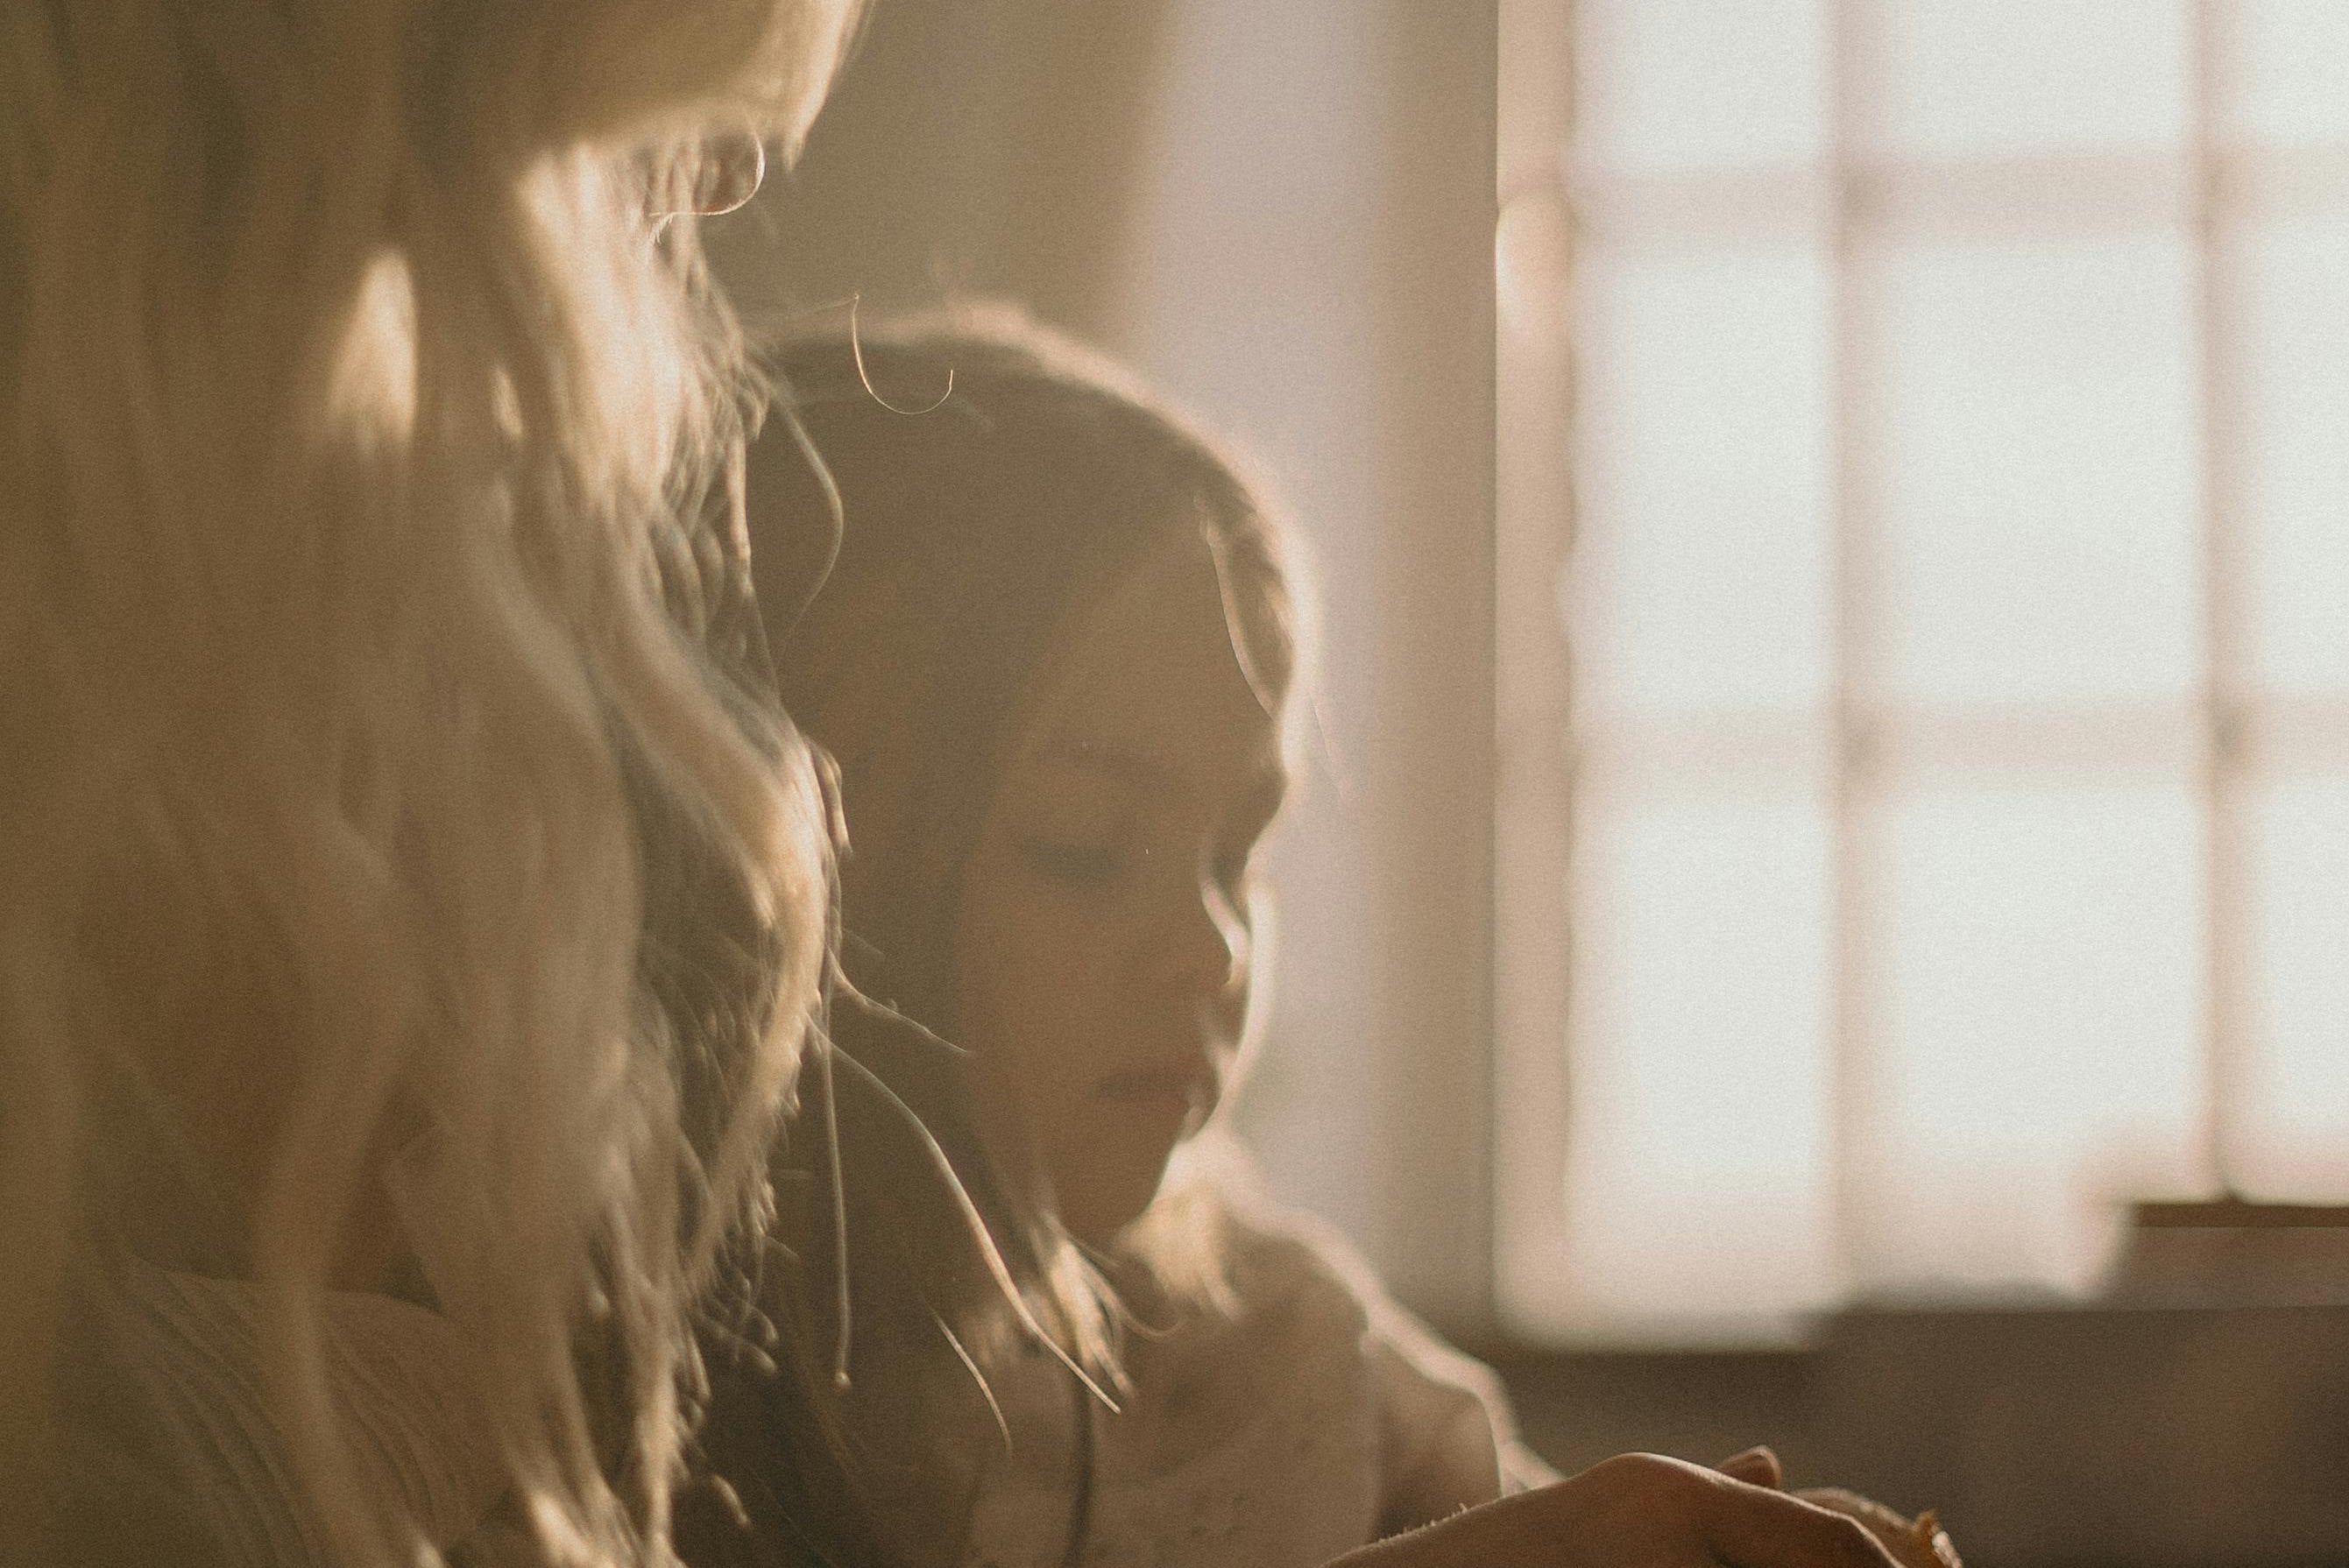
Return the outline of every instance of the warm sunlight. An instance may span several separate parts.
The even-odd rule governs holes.
[[[1870,1296],[1987,1298],[2094,1289],[2128,1201],[2236,1190],[2268,1198],[2349,1199],[2349,629],[2337,586],[2349,573],[2349,15],[2326,5],[1614,3],[1577,7],[1573,155],[1576,537],[1559,605],[1574,656],[1573,949],[1566,1194],[1557,1289],[1516,1303],[1524,1322],[1572,1337],[1769,1339],[1792,1331],[1785,1313]]]

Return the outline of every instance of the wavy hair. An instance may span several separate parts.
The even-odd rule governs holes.
[[[1172,530],[1195,525],[1216,557],[1238,653],[1268,704],[1288,713],[1312,633],[1287,522],[1238,459],[1114,364],[1003,307],[965,305],[843,331],[793,330],[764,350],[795,419],[754,444],[749,461],[753,552],[783,701],[838,764],[851,851],[841,864],[843,967],[855,985],[921,1028],[857,1012],[841,1017],[838,1157],[845,1171],[845,1283],[826,1274],[827,1233],[806,1249],[813,1302],[837,1294],[853,1315],[859,1356],[844,1418],[864,1451],[864,1476],[900,1518],[950,1542],[972,1459],[997,1440],[985,1403],[984,1374],[1041,1326],[1099,1385],[1118,1386],[1121,1300],[985,1142],[954,1040],[952,941],[965,867],[1020,727],[1034,679],[1071,621],[1129,577]],[[1153,1226],[1134,1258],[1160,1295],[1211,1311],[1224,1300],[1216,1242],[1194,1222]],[[1001,1246],[1028,1315],[1015,1318],[906,1128],[916,1112]],[[812,559],[810,537],[787,526],[812,488],[798,438],[821,454],[845,520],[833,559]],[[765,1422],[719,1422],[737,1480],[757,1470],[761,1445],[792,1441],[771,1398]],[[809,603],[787,589],[823,576]],[[802,1141],[802,1164],[826,1153]]]
[[[236,1196],[232,1263],[263,1295],[260,1357],[303,1497],[344,1562],[417,1563],[420,1527],[357,1487],[326,1372],[323,1304],[388,1151],[429,1133],[447,1203],[429,1220],[457,1266],[439,1307],[487,1350],[481,1402],[502,1466],[543,1551],[563,1563],[661,1562],[694,1376],[690,1317],[730,1237],[764,1200],[764,1150],[795,1068],[821,962],[828,841],[807,750],[757,692],[757,633],[740,577],[738,450],[759,408],[736,327],[707,281],[689,222],[661,224],[709,174],[713,138],[797,139],[838,60],[857,0],[17,0],[0,11],[0,1530],[60,1548],[56,1432],[87,1390],[60,1381],[87,1259],[172,1241],[140,1233],[156,1155],[113,1136],[106,1107],[126,1095],[164,1108],[159,1126]]]

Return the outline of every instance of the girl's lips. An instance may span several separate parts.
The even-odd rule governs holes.
[[[1195,1133],[1216,1109],[1220,1091],[1211,1067],[1195,1066],[1141,1070],[1113,1075],[1096,1085],[1095,1099],[1106,1114],[1120,1119],[1139,1118],[1133,1133],[1154,1145],[1163,1136],[1176,1143]]]
[[[1102,1099],[1123,1101],[1167,1097],[1202,1102],[1214,1093],[1211,1073],[1201,1066],[1188,1066],[1145,1069],[1114,1074],[1100,1081],[1095,1092]]]

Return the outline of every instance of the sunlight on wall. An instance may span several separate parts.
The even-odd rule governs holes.
[[[1380,1029],[1371,1009],[1370,859],[1361,837],[1361,740],[1371,722],[1377,655],[1371,567],[1379,498],[1372,483],[1371,259],[1375,165],[1363,152],[1378,137],[1379,41],[1351,0],[1264,6],[1247,0],[1192,0],[1178,9],[1155,140],[1162,149],[1133,246],[1125,349],[1146,372],[1256,453],[1294,507],[1324,581],[1327,707],[1335,750],[1315,754],[1270,851],[1268,875],[1283,915],[1268,1047],[1246,1106],[1275,1185],[1376,1247],[1377,1196],[1362,1168],[1375,1140],[1372,1060]]]

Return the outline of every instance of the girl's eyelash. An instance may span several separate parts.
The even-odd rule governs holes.
[[[1098,888],[1113,882],[1123,869],[1123,857],[1111,846],[1096,843],[1033,838],[1023,841],[1022,851],[1032,864],[1048,877],[1065,885],[1081,888]]]

